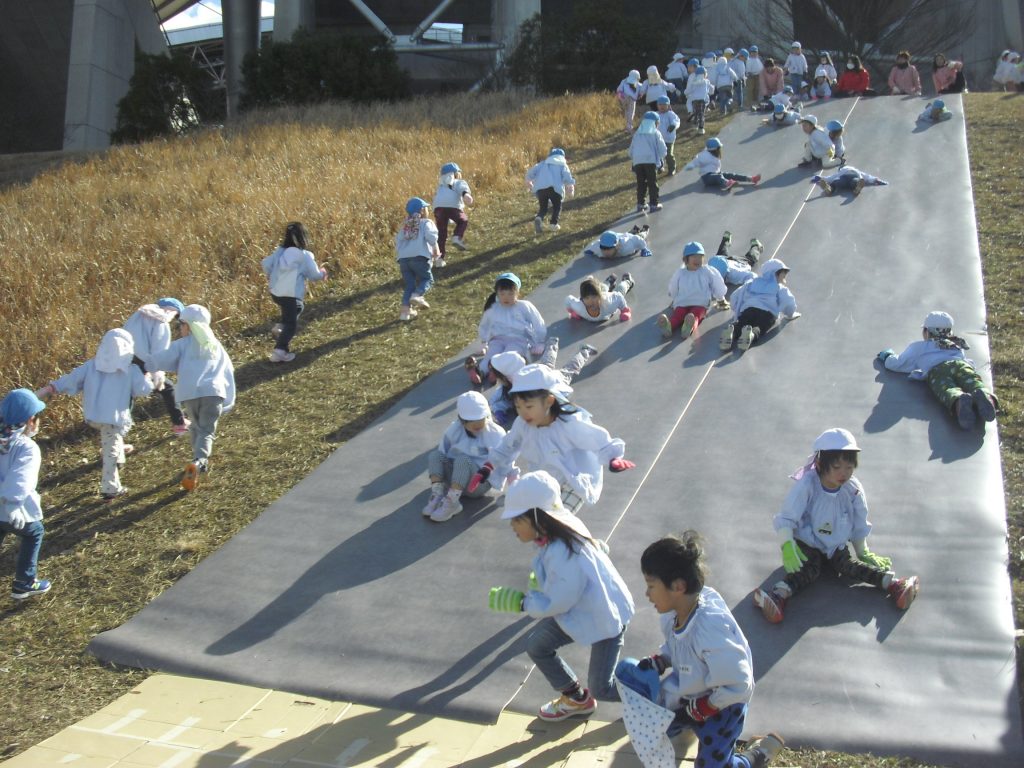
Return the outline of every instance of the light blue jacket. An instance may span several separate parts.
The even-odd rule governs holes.
[[[630,143],[629,152],[632,165],[653,164],[660,167],[667,152],[666,142],[656,130],[650,133],[635,133]]]
[[[147,370],[162,370],[176,373],[175,399],[179,404],[202,397],[218,397],[223,400],[222,409],[225,413],[234,406],[236,393],[233,364],[223,346],[218,341],[216,351],[206,356],[192,335],[176,339],[165,352],[155,355]]]
[[[675,142],[678,128],[681,123],[679,115],[670,109],[668,111],[659,113],[658,131],[667,145]]]
[[[149,395],[153,388],[151,383],[137,366],[131,365],[125,370],[102,372],[97,369],[93,358],[52,383],[57,391],[67,395],[83,394],[83,407],[85,420],[92,423],[112,425],[119,428],[123,433],[128,431],[133,423],[131,417],[131,398]],[[148,369],[152,371],[170,369],[158,366]]]
[[[39,494],[36,490],[41,463],[40,449],[33,439],[21,434],[12,437],[8,443],[0,450],[0,521],[10,522],[10,512],[20,508],[29,521],[39,521],[43,518]]]
[[[634,603],[628,588],[607,555],[589,543],[573,545],[573,552],[559,539],[540,547],[533,561],[533,567],[540,589],[529,591],[523,603],[523,610],[534,618],[553,617],[564,632],[577,642],[588,645],[614,637],[625,630],[635,611]]]
[[[271,286],[271,293],[279,275],[284,270],[294,270],[296,274],[293,296],[300,300],[304,300],[307,280],[314,282],[323,280],[324,276],[316,262],[314,256],[310,251],[292,247],[286,249],[279,246],[275,251],[261,261],[261,267]]]
[[[934,366],[950,360],[965,360],[973,365],[973,361],[967,359],[964,352],[961,348],[953,346],[943,346],[933,339],[926,340],[922,339],[911,343],[902,353],[888,357],[884,362],[885,369],[908,374],[914,379],[923,379]]]
[[[134,355],[144,362],[148,362],[152,354],[167,349],[171,342],[171,332],[169,322],[165,318],[171,314],[154,303],[141,308],[131,315],[125,322],[123,327],[132,336],[134,344]]]
[[[533,189],[534,193],[547,188],[552,188],[554,192],[564,198],[566,185],[575,185],[575,180],[570,171],[564,157],[555,155],[533,166],[526,174],[526,181],[533,183]]]
[[[794,484],[787,495],[781,510],[773,519],[773,525],[776,532],[786,528],[791,529],[795,538],[823,552],[830,558],[841,546],[868,538],[872,526],[867,518],[868,512],[864,491],[858,479],[854,477],[833,492],[826,490],[822,485],[818,473],[812,467]]]
[[[778,283],[776,275],[783,263],[773,259],[766,263],[760,276],[738,288],[734,293],[731,301],[735,319],[739,317],[744,310],[751,307],[765,310],[777,317],[781,313],[790,318],[797,312],[796,299],[787,287]]]

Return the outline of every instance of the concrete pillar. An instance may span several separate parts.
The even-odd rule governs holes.
[[[492,41],[504,44],[504,55],[509,54],[516,46],[518,42],[518,32],[521,24],[537,14],[541,14],[541,0],[492,0]]]
[[[149,0],[75,0],[74,4],[65,109],[64,150],[102,149],[109,145],[109,137],[116,125],[117,102],[126,94],[134,67],[134,53],[136,45],[143,51],[151,54],[166,53],[166,44]]]
[[[316,22],[315,0],[276,0],[274,8],[274,23],[273,38],[275,42],[289,42],[298,29],[303,28],[309,31],[314,31]]]
[[[227,97],[227,118],[231,119],[237,116],[239,101],[244,89],[241,67],[246,54],[258,50],[260,34],[260,0],[222,0],[224,40],[224,51]]]

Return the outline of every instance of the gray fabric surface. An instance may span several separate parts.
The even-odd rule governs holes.
[[[757,685],[747,731],[779,730],[791,744],[912,756],[944,763],[1018,764],[1024,755],[1014,674],[1013,635],[997,432],[962,434],[922,384],[878,369],[874,354],[916,339],[927,310],[951,311],[984,377],[989,378],[983,299],[960,98],[949,98],[956,119],[921,131],[913,124],[923,99],[837,100],[811,110],[823,121],[848,114],[847,153],[855,166],[889,180],[893,186],[866,189],[858,199],[808,194],[811,172],[794,168],[804,142],[799,128],[761,129],[758,116],[740,115],[723,134],[726,170],[765,174],[761,187],[725,194],[704,190],[695,174],[683,172],[662,185],[663,212],[651,215],[653,258],[610,263],[581,257],[531,295],[569,356],[584,337],[602,351],[576,382],[576,400],[626,445],[637,471],[607,476],[601,502],[584,516],[596,536],[611,536],[612,554],[640,609],[626,637],[625,654],[646,655],[662,641],[638,566],[643,548],[664,533],[694,527],[707,536],[712,585],[729,601],[754,651]],[[486,588],[500,584],[525,587],[533,546],[520,544],[495,513],[500,501],[469,502],[464,513],[443,526],[424,520],[426,454],[454,415],[454,397],[466,387],[459,357],[429,379],[126,625],[96,637],[89,649],[104,660],[468,719],[493,719],[504,705],[530,713],[553,694],[536,671],[516,694],[530,665],[521,644],[531,621],[486,611]],[[751,589],[782,574],[771,520],[817,433],[831,425],[852,429],[864,448],[859,471],[875,523],[871,549],[892,556],[898,571],[922,576],[922,593],[909,612],[901,613],[879,591],[824,579],[793,600],[783,625],[768,625],[750,602]],[[663,344],[652,318],[666,306],[666,285],[687,240],[701,240],[711,255],[724,228],[732,230],[737,255],[755,235],[793,269],[789,282],[804,315],[743,355],[720,355],[716,341],[726,315],[711,313],[698,340]],[[632,271],[634,321],[600,328],[563,319],[562,300],[586,274]],[[588,653],[572,646],[565,657],[585,676]],[[598,717],[616,716],[619,706],[601,704]],[[567,203],[562,227],[572,228],[572,202]]]

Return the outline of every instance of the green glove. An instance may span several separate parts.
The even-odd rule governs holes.
[[[531,571],[529,575],[528,583],[528,587],[530,591],[540,591],[540,586],[536,576],[535,572]]]
[[[880,569],[889,570],[891,569],[892,562],[891,558],[880,556],[865,549],[863,553],[858,556],[861,561],[866,564]]]
[[[807,561],[807,558],[798,545],[795,540],[788,540],[782,544],[783,565],[786,572],[790,574],[798,572],[802,568],[802,563]]]
[[[525,596],[523,592],[506,587],[495,587],[490,589],[488,605],[489,609],[496,612],[512,612],[512,613],[523,612],[522,604]]]

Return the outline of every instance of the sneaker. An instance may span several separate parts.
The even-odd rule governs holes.
[[[617,282],[617,278],[615,274],[611,274],[603,281],[607,287],[609,292],[613,291]]]
[[[198,482],[199,466],[197,462],[193,461],[186,465],[180,484],[183,489],[192,492],[196,487]]]
[[[995,420],[996,416],[996,409],[993,397],[983,390],[975,390],[972,394],[973,407],[979,417],[986,422],[991,422]]]
[[[648,211],[648,206],[645,204],[638,204],[636,208],[636,212],[639,213],[646,214]]]
[[[433,267],[440,268],[446,267],[447,263],[444,256],[438,256],[433,259]]]
[[[272,363],[290,362],[294,360],[296,355],[287,351],[275,348],[270,354],[268,358]]]
[[[483,382],[483,377],[478,365],[478,361],[476,357],[471,355],[467,357],[464,363],[469,379],[474,386],[480,386]]]
[[[652,205],[650,209],[653,212],[661,211],[662,210],[664,206],[659,202]]]
[[[275,340],[278,339],[283,331],[283,325],[280,323],[275,323],[271,329],[271,335]]]
[[[558,231],[561,229],[560,224],[556,223],[551,223],[549,226],[550,231]]]
[[[415,294],[410,297],[410,305],[415,305],[419,309],[427,309],[431,306],[429,304],[422,295]]]
[[[681,338],[685,339],[691,335],[697,326],[697,319],[695,315],[689,312],[684,318],[680,333],[681,333]]]
[[[732,236],[731,231],[726,230],[723,234],[722,238],[724,245],[731,245],[732,241]]]
[[[463,506],[457,497],[453,497],[449,495],[445,495],[437,509],[430,516],[432,521],[437,522],[446,522],[463,510]]]
[[[755,605],[759,608],[766,619],[771,623],[780,623],[783,619],[786,600],[775,593],[760,588],[754,591],[753,597]]]
[[[541,719],[549,721],[560,721],[572,717],[588,717],[596,711],[597,703],[588,690],[586,700],[578,702],[565,695],[551,701],[541,707],[538,713]]]
[[[754,328],[749,325],[744,325],[741,330],[737,342],[737,346],[739,350],[744,351],[748,350],[756,338],[756,334]]]
[[[630,231],[629,233],[633,235],[638,235],[642,231],[639,225],[634,225]]]
[[[407,322],[416,317],[418,313],[410,307],[408,308],[402,308],[400,312],[399,320],[403,322]]]
[[[783,739],[775,733],[770,733],[766,736],[754,737],[748,742],[746,748],[737,756],[746,758],[752,768],[765,768],[781,752],[785,745]]]
[[[723,190],[727,192],[731,190],[738,183],[732,179],[728,179],[724,185]]]
[[[970,393],[963,392],[954,403],[954,412],[961,430],[969,431],[975,426],[976,415],[973,406],[973,399]]]
[[[205,475],[210,473],[210,466],[209,459],[205,458],[196,460],[195,464],[196,463],[199,474],[203,474]]]
[[[11,597],[16,600],[23,600],[38,595],[44,594],[51,589],[52,584],[49,580],[41,579],[35,579],[29,584],[20,583],[15,582],[12,589]]]
[[[733,345],[734,323],[728,323],[723,330],[719,340],[719,346],[721,351],[731,351]]]
[[[432,492],[426,505],[422,510],[423,517],[431,517],[436,510],[440,507],[445,497],[445,493],[440,493]]]
[[[897,607],[902,610],[907,610],[915,599],[920,589],[920,581],[917,575],[905,578],[894,578],[888,588],[889,594],[895,599]]]
[[[764,248],[763,243],[756,238],[752,238],[750,241],[750,245],[748,249],[747,260],[753,267],[757,262],[759,257],[763,252]],[[755,250],[758,251],[756,255],[752,254]]]
[[[172,436],[177,437],[184,435],[188,433],[191,422],[186,418],[182,424],[176,424],[172,426]]]
[[[458,236],[453,236],[450,242],[458,249],[462,251],[468,250],[468,248],[462,239]]]
[[[859,195],[863,189],[865,185],[865,180],[862,178],[858,178],[853,188],[852,192],[855,197]]]
[[[587,343],[582,343],[580,349],[580,350],[588,360],[594,356],[598,354],[598,349],[592,345]]]
[[[105,493],[101,494],[103,501],[108,503],[128,494],[128,490],[126,487],[122,487],[121,489],[116,492],[112,493]]]
[[[697,134],[700,135],[705,135],[705,130],[704,128],[700,128],[697,130]]]
[[[656,322],[661,331],[663,338],[667,340],[671,338],[673,331],[670,320],[667,315],[661,314],[657,317]]]
[[[534,218],[534,226],[535,234],[541,234],[543,231],[543,220],[539,215]]]
[[[758,185],[762,179],[762,175],[761,174],[757,174],[751,177],[751,183],[754,185]]]

